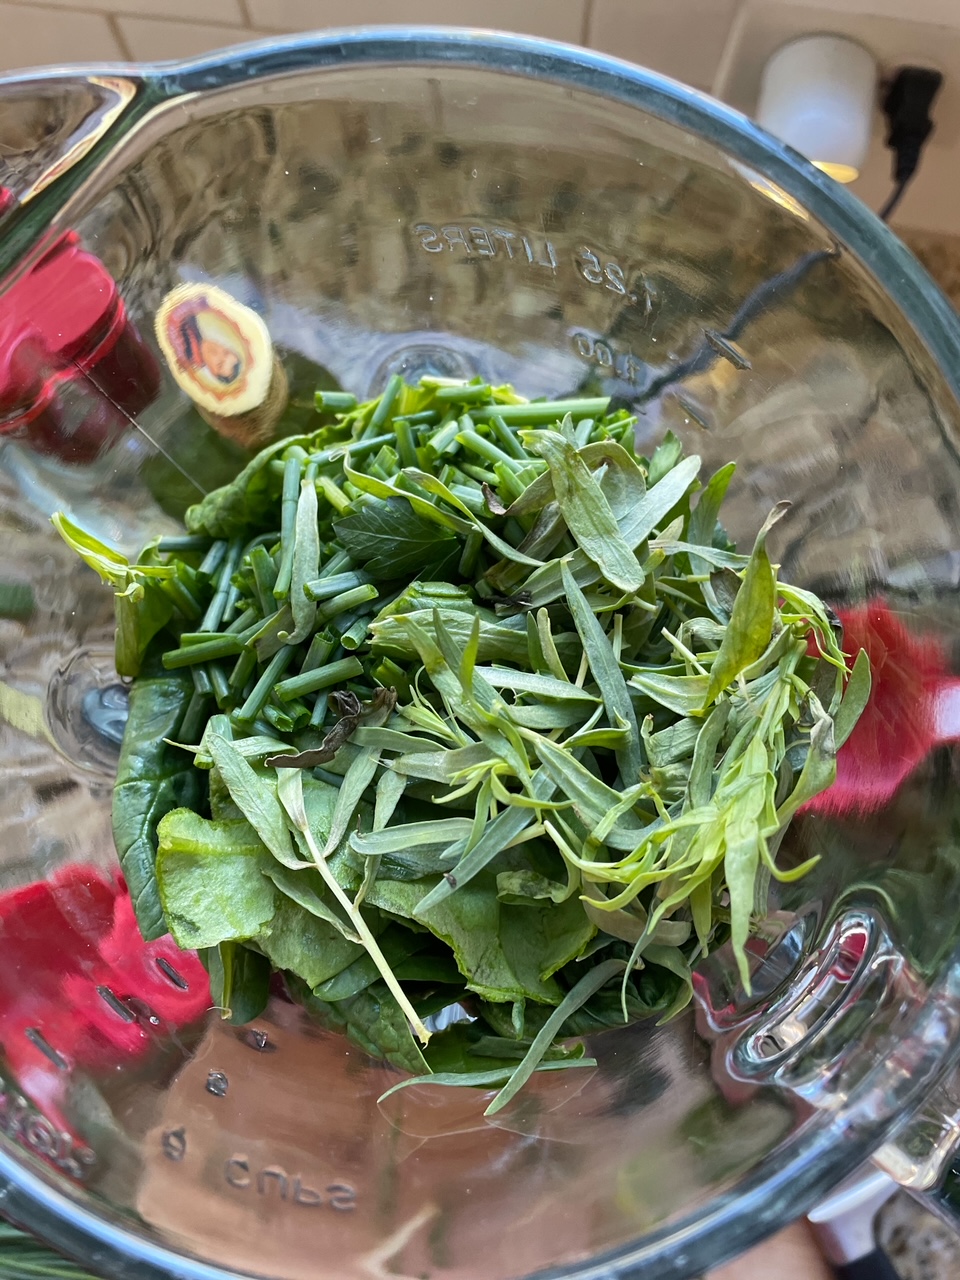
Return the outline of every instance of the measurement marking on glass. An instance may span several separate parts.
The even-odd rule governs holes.
[[[702,410],[695,406],[685,397],[679,394],[675,394],[675,399],[677,403],[686,415],[701,428],[708,431],[712,429],[712,424],[709,419]]]
[[[551,241],[541,235],[499,227],[458,224],[453,223],[437,226],[425,223],[419,223],[412,227],[421,249],[428,253],[437,254],[445,251],[471,258],[500,258],[555,272],[558,264],[555,247]]]
[[[136,1022],[137,1018],[135,1013],[107,986],[97,986],[97,993],[112,1010],[127,1023]]]
[[[228,1091],[229,1083],[227,1076],[223,1072],[213,1070],[208,1073],[205,1087],[208,1092],[218,1097],[225,1097]]]
[[[239,1153],[227,1159],[224,1165],[224,1181],[232,1188],[239,1191],[252,1190],[257,1196],[276,1198],[306,1207],[320,1208],[325,1205],[337,1212],[352,1212],[356,1207],[357,1191],[351,1184],[338,1182],[328,1184],[322,1192],[306,1184],[301,1175],[291,1175],[282,1165],[268,1165],[258,1169],[245,1154]]]
[[[184,1159],[187,1151],[187,1144],[186,1131],[183,1126],[176,1129],[165,1131],[162,1136],[161,1143],[164,1156],[172,1162],[179,1163]]]
[[[189,989],[189,984],[175,968],[163,957],[157,957],[155,961],[157,967],[172,983],[180,989],[185,991]]]
[[[272,1053],[277,1051],[277,1046],[269,1038],[267,1032],[253,1028],[249,1028],[239,1033],[238,1038],[249,1047],[260,1053]]]
[[[58,1070],[65,1071],[69,1070],[69,1063],[45,1038],[37,1028],[26,1028],[24,1033],[27,1038],[37,1049],[41,1051]]]
[[[750,370],[752,366],[751,362],[741,347],[718,332],[708,328],[704,328],[704,335],[708,343],[718,355],[727,360],[738,370]]]
[[[641,360],[629,351],[619,351],[608,341],[583,330],[575,330],[571,335],[571,342],[573,349],[580,358],[625,381],[639,385],[643,380],[645,366]]]

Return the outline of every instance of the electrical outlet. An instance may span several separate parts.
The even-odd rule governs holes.
[[[960,0],[912,0],[907,18],[902,0],[831,0],[813,5],[801,0],[746,0],[737,14],[726,42],[712,89],[713,95],[751,116],[755,110],[763,68],[772,54],[790,40],[819,32],[847,36],[866,46],[877,60],[883,81],[905,64],[934,68],[944,74],[944,85],[934,107],[935,128],[916,177],[893,220],[897,225],[960,236]],[[859,179],[849,188],[875,210],[883,204],[892,186],[892,156],[884,145],[885,126],[878,99],[870,152]]]

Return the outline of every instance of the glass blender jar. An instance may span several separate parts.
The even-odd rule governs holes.
[[[855,198],[737,114],[675,83],[587,51],[478,31],[378,29],[272,41],[173,66],[56,71],[0,81],[3,203],[0,218],[0,507],[7,583],[0,632],[0,1209],[103,1275],[155,1277],[475,1276],[684,1277],[697,1274],[796,1217],[873,1153],[905,1185],[935,1187],[957,1137],[950,1073],[960,1051],[960,808],[951,695],[960,625],[960,321],[906,249]],[[481,376],[531,395],[610,394],[636,409],[643,450],[671,429],[712,468],[736,460],[727,516],[733,539],[750,539],[776,501],[793,503],[770,540],[785,577],[845,609],[881,600],[898,622],[887,638],[901,668],[926,652],[922,705],[936,722],[913,733],[909,693],[893,703],[900,762],[883,787],[837,813],[800,816],[790,838],[821,862],[780,894],[748,997],[721,951],[701,968],[694,1008],[667,1026],[639,1025],[597,1036],[590,1078],[539,1087],[487,1122],[482,1092],[414,1089],[377,1104],[393,1075],[278,997],[251,1027],[228,1027],[208,1005],[198,964],[166,942],[138,952],[130,912],[109,875],[116,862],[108,813],[125,697],[112,666],[112,604],[48,523],[58,508],[132,555],[148,537],[177,531],[184,507],[240,469],[245,454],[209,428],[165,370],[152,334],[160,301],[182,282],[215,283],[263,317],[297,399],[323,384],[375,395],[393,373]]]

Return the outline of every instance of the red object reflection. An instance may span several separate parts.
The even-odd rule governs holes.
[[[91,867],[69,866],[47,881],[0,894],[0,954],[3,958],[4,980],[0,987],[0,1046],[17,1084],[52,1119],[59,1114],[59,1101],[68,1070],[77,1066],[93,1070],[113,1068],[144,1055],[158,1033],[195,1022],[211,1005],[208,976],[195,954],[180,951],[169,937],[145,944],[136,925],[131,901],[122,877],[109,878]]]
[[[130,321],[114,281],[100,260],[82,248],[76,232],[64,233],[41,258],[0,293],[0,434],[15,437],[33,450],[70,463],[89,463],[127,431],[130,423],[160,392],[159,364]]]
[[[881,598],[860,607],[836,610],[843,626],[843,650],[852,659],[862,647],[870,660],[872,685],[868,703],[849,739],[838,752],[836,782],[806,805],[803,811],[838,816],[871,813],[888,804],[904,781],[939,744],[960,739],[960,680],[949,674],[945,649],[938,639],[909,632]]]

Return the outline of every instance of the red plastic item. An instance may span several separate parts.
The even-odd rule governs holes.
[[[145,944],[137,927],[129,894],[121,877],[109,878],[94,868],[73,865],[63,869],[51,879],[0,895],[0,949],[6,978],[0,990],[0,1049],[19,1087],[52,1120],[60,1120],[60,1098],[70,1069],[113,1070],[144,1055],[158,1034],[196,1022],[211,1006],[208,975],[194,952],[182,952],[169,937]]]
[[[130,423],[160,392],[160,371],[156,359],[130,321],[115,282],[99,259],[81,247],[78,235],[71,231],[60,237],[47,253],[0,294],[0,434],[19,438],[31,449],[70,463],[90,463],[129,428]]]
[[[870,696],[862,716],[837,757],[837,775],[834,785],[805,805],[803,811],[831,815],[865,815],[881,809],[936,746],[960,739],[960,719],[957,715],[960,681],[950,673],[943,645],[936,638],[912,634],[881,598],[856,608],[836,609],[843,627],[843,649],[851,660],[862,647],[869,657],[872,681]]]

